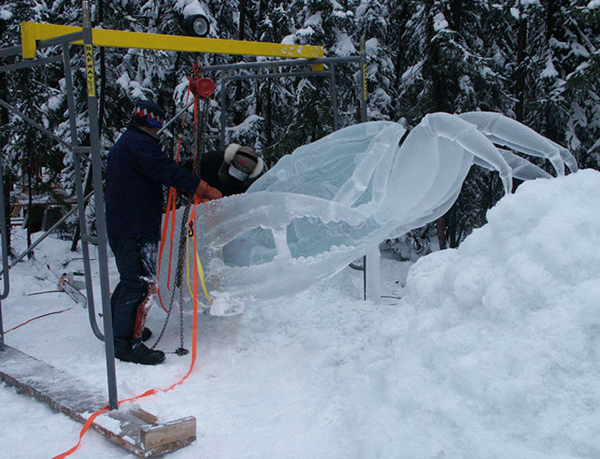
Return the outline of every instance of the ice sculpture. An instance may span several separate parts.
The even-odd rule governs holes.
[[[538,167],[507,149],[548,159],[558,175],[564,175],[564,164],[573,172],[578,166],[568,151],[517,122],[498,114],[477,112],[458,115],[438,113],[428,115],[409,133],[399,124],[391,122],[369,122],[342,129],[312,144],[301,147],[284,157],[243,195],[233,196],[198,206],[196,224],[199,257],[203,264],[209,292],[225,292],[231,297],[271,298],[300,291],[322,279],[334,275],[386,238],[400,235],[434,220],[445,213],[455,201],[470,168],[474,163],[499,172],[506,193],[511,191],[513,176],[525,180],[551,176]]]

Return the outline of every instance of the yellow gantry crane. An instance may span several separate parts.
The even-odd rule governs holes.
[[[324,52],[322,46],[284,44],[274,43],[180,36],[121,31],[105,29],[93,28],[92,33],[93,42],[94,46],[192,52],[291,58],[315,59],[324,57]],[[68,26],[30,22],[22,22],[21,27],[22,53],[23,58],[34,58],[38,43],[58,37],[82,32],[83,27]],[[71,42],[77,44],[83,44],[82,39]]]

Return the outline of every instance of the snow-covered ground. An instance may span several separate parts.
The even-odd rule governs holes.
[[[349,268],[328,281],[298,295],[249,307],[243,315],[231,317],[199,316],[198,361],[190,378],[175,390],[138,401],[139,406],[166,421],[192,415],[197,418],[198,441],[167,458],[240,459],[245,458],[360,459],[459,459],[555,459],[600,457],[600,172],[585,170],[563,178],[525,183],[488,213],[489,224],[473,233],[459,249],[433,253],[413,264],[382,259],[382,294],[392,297],[377,305],[361,300],[361,274]],[[88,328],[87,312],[78,306],[69,311],[41,319],[6,334],[5,343],[68,372],[106,392],[104,349]],[[76,441],[82,425],[1,383],[0,388],[0,457],[49,458],[70,448]],[[77,270],[81,263],[63,241],[53,240],[41,245],[34,258],[11,269],[11,295],[2,304],[5,331],[37,315],[73,305],[65,293],[30,294],[56,288],[56,279],[46,265],[56,273]],[[117,361],[119,398],[131,397],[151,388],[169,386],[188,370],[189,358],[169,355],[165,364],[152,368]],[[91,430],[71,458],[120,458],[133,457]],[[178,323],[173,321],[160,347],[169,351],[179,346]],[[153,307],[147,324],[158,332],[165,314]],[[185,330],[189,345],[190,319]],[[23,247],[25,241],[16,239],[15,246]]]

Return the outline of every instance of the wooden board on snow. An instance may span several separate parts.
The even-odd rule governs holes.
[[[0,379],[46,403],[83,424],[93,413],[108,405],[105,397],[86,383],[71,376],[39,360],[6,345],[4,350],[0,352]],[[161,424],[157,417],[140,409],[120,409],[106,412],[97,417],[91,428],[103,435],[113,442],[141,458],[153,457],[183,448],[196,440],[196,419],[192,416]]]

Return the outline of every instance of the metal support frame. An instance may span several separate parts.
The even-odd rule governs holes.
[[[5,204],[4,185],[0,186],[0,239],[2,262],[2,269],[0,273],[3,279],[3,289],[0,295],[0,351],[5,351],[4,340],[4,334],[2,316],[2,301],[8,297],[10,289],[10,283],[8,243],[8,228],[6,224],[6,211]],[[10,65],[0,66],[0,72],[5,72],[32,67],[38,65],[44,65],[54,61],[53,57],[52,58],[40,59],[34,62],[22,62]],[[32,124],[43,132],[56,140],[58,137],[46,130],[40,125],[27,117],[12,107],[4,101],[0,100],[0,104],[8,110],[23,117],[24,120]],[[21,53],[21,47],[12,47],[6,49],[0,50],[0,57],[5,57],[17,55]],[[3,171],[3,160],[0,154],[0,177],[4,178]],[[2,146],[0,143],[0,152]]]
[[[13,56],[21,54],[22,48],[21,46],[12,46],[14,47],[5,48],[0,50],[0,58],[4,57]]]
[[[367,265],[374,265],[377,263],[376,267],[377,273],[379,273],[380,259],[379,252],[375,253],[375,250],[371,250],[368,254],[363,257],[363,269],[364,299],[365,301],[369,299],[378,302],[380,299],[379,293],[376,298],[372,298],[372,291],[379,291],[379,285],[375,286],[378,288],[372,288],[370,284],[375,282],[375,278],[368,272]],[[362,58],[361,62],[362,66],[361,79],[362,88],[361,107],[361,118],[362,122],[367,122],[367,99],[368,95],[367,88],[367,75],[366,52],[366,48],[365,37],[363,36],[360,41],[360,54]],[[377,277],[376,283],[380,282],[379,275]]]
[[[286,77],[320,77],[329,78],[329,88],[332,100],[333,122],[334,131],[339,129],[338,97],[335,74],[336,65],[354,63],[359,63],[363,68],[366,57],[364,53],[358,56],[312,59],[281,60],[277,61],[249,62],[208,66],[203,67],[203,72],[219,72],[221,84],[220,95],[220,106],[221,112],[219,141],[221,149],[225,148],[226,139],[227,103],[225,87],[228,81],[281,78]],[[232,74],[242,70],[257,71],[263,69],[271,69],[285,67],[300,67],[312,66],[312,70],[293,71],[244,74]],[[361,101],[361,117],[365,121],[367,100],[362,96]],[[162,128],[164,129],[184,113],[192,105],[191,104],[179,112]],[[365,86],[364,73],[361,70],[361,88]],[[329,69],[323,69],[326,65]],[[361,94],[367,93],[361,90]]]
[[[132,32],[103,29],[93,29],[90,26],[91,34],[90,40],[97,46],[177,51],[277,57],[294,58],[319,58],[325,56],[322,46],[300,45],[206,38]],[[36,48],[58,44],[64,41],[81,44],[81,27],[68,26],[30,22],[23,22],[21,26],[22,48],[23,57],[28,58],[35,57]]]
[[[69,215],[77,211],[80,225],[90,325],[95,336],[104,341],[105,347],[109,400],[110,409],[118,409],[118,403],[111,316],[107,254],[107,241],[102,180],[102,167],[98,121],[98,102],[96,97],[93,52],[94,38],[98,36],[99,46],[125,47],[233,54],[239,54],[284,57],[299,56],[293,59],[205,67],[203,71],[220,71],[223,81],[239,79],[320,76],[329,78],[334,114],[334,129],[339,129],[335,65],[357,62],[362,65],[361,80],[364,90],[361,100],[362,121],[366,121],[366,55],[362,46],[360,56],[332,58],[323,58],[323,47],[270,44],[184,37],[177,37],[104,30],[91,28],[88,0],[83,0],[83,28],[31,23],[22,23],[23,45],[0,50],[0,57],[22,55],[27,58],[34,58],[36,49],[58,45],[62,46],[62,55],[25,61],[0,67],[0,73],[54,63],[62,58],[65,73],[71,138],[69,144],[4,101],[0,101],[1,105],[72,151],[76,181],[77,207]],[[79,44],[83,43],[86,60],[90,143],[89,147],[78,145],[75,111],[75,99],[69,50],[72,43]],[[90,241],[97,243],[104,332],[103,336],[96,322],[89,250]],[[4,290],[0,298],[0,350],[4,348],[1,301],[9,295],[9,275],[4,200],[0,206]],[[226,72],[234,70],[300,66],[311,65],[311,71],[274,72],[262,75],[243,75],[227,77]],[[98,238],[94,239],[87,232],[85,221],[85,202],[91,195],[95,197]],[[91,162],[93,177],[93,192],[86,197],[84,193],[80,168],[82,159]],[[226,115],[223,109],[221,121],[221,141],[224,146]],[[226,107],[225,91],[221,90],[221,107]],[[58,224],[35,243],[40,243]],[[185,112],[187,107],[167,124]],[[2,164],[0,159],[0,175],[2,172]],[[0,188],[0,200],[4,192]],[[150,35],[157,40],[148,40]],[[324,71],[324,65],[331,67]],[[209,46],[205,51],[202,46]]]
[[[77,208],[72,209],[59,220],[54,224],[49,229],[42,233],[43,234],[25,250],[19,255],[12,260],[9,264],[9,269],[25,258],[29,254],[39,245],[52,233],[63,223],[71,216],[74,214]],[[92,197],[93,193],[89,193],[84,199],[85,203]],[[2,276],[6,271],[3,269],[0,273]]]
[[[80,155],[79,151],[80,147],[78,143],[76,118],[75,113],[75,99],[70,58],[69,45],[65,43],[62,44],[63,58],[63,63],[65,74],[65,80],[67,92],[67,97],[71,143],[75,180],[75,185],[77,198],[77,205],[78,219],[80,223],[81,244],[84,266],[84,270],[86,289],[86,293],[88,300],[88,309],[90,325],[95,336],[102,340],[103,338],[96,321],[89,249],[89,241],[85,215],[85,198],[81,199],[84,193],[82,182]]]
[[[360,94],[361,122],[366,122],[368,102],[366,52],[364,39],[362,37],[359,56],[312,59],[304,59],[239,63],[208,66],[203,67],[203,72],[219,72],[221,84],[220,97],[220,132],[219,136],[220,148],[224,150],[226,142],[227,102],[225,87],[227,81],[289,77],[329,77],[332,105],[334,130],[339,130],[339,124],[337,88],[335,74],[335,66],[352,63],[360,64]],[[352,268],[363,272],[363,296],[364,300],[380,301],[380,257],[377,249],[373,248],[364,258],[361,268],[351,263]],[[313,71],[296,71],[256,74],[229,75],[232,73],[244,70],[253,71],[284,67],[308,66],[312,67]],[[161,130],[165,129],[188,110],[194,103],[190,103],[165,124]],[[325,66],[330,68],[324,71]]]
[[[21,62],[9,65],[3,66],[0,68],[0,72],[5,72],[9,71],[22,69],[31,67],[31,63],[28,61]],[[36,65],[51,64],[60,60],[62,56],[53,56],[46,58],[42,58],[37,60]]]
[[[86,62],[88,102],[88,112],[89,122],[94,195],[95,201],[98,258],[101,300],[102,302],[106,364],[108,380],[109,409],[118,409],[118,402],[113,338],[112,315],[110,300],[109,271],[108,266],[107,248],[108,242],[105,217],[102,171],[102,165],[98,113],[98,102],[95,87],[93,44],[90,10],[88,0],[83,0],[82,4],[83,14],[83,39]],[[82,236],[85,234],[82,227]]]
[[[229,81],[234,81],[258,79],[267,79],[287,77],[325,77],[330,79],[330,93],[332,98],[333,114],[333,125],[334,131],[339,129],[339,117],[337,109],[337,92],[334,87],[335,81],[334,66],[330,70],[315,72],[308,71],[294,72],[282,72],[244,75],[226,75],[224,69],[218,69],[221,73],[221,96],[220,101],[221,107],[220,133],[219,137],[221,150],[224,150],[226,141],[226,115],[227,111],[226,86]],[[202,70],[206,72],[211,71],[211,67],[206,67]]]
[[[70,147],[69,143],[66,142],[52,133],[52,132],[45,128],[40,124],[36,122],[17,109],[12,106],[6,102],[0,99],[0,105],[19,117],[58,143],[59,143],[66,147]]]
[[[4,295],[8,295],[8,279],[9,268],[20,261],[70,216],[77,212],[82,236],[81,241],[86,287],[89,322],[94,335],[105,342],[109,403],[111,409],[118,409],[118,403],[113,341],[108,270],[106,226],[104,215],[102,176],[102,165],[98,124],[98,107],[94,84],[93,58],[86,60],[88,75],[88,105],[90,133],[90,146],[82,146],[78,144],[74,93],[69,48],[69,42],[83,39],[86,50],[91,54],[93,45],[89,15],[89,8],[84,0],[84,27],[83,31],[55,37],[38,42],[36,47],[41,48],[58,45],[62,46],[62,55],[25,61],[0,67],[0,72],[17,70],[55,63],[62,59],[65,75],[71,139],[68,143],[14,107],[0,99],[0,105],[19,117],[56,142],[70,149],[73,156],[77,206],[65,215],[39,238],[22,254],[13,260],[9,267],[8,257],[3,254],[3,275],[6,286]],[[104,335],[97,324],[92,277],[89,242],[97,243],[98,249],[98,261],[100,277]],[[95,200],[98,237],[94,238],[88,234],[85,215],[85,203],[93,196]],[[94,190],[88,196],[84,196],[81,172],[81,159],[91,162],[94,180]],[[21,54],[21,46],[0,51],[0,57],[16,55]],[[5,239],[6,231],[2,227],[2,244],[8,244]],[[0,215],[6,211],[3,200],[0,206]],[[1,303],[0,305],[0,323],[1,321]],[[85,157],[88,152],[91,157]],[[3,347],[3,332],[1,340]]]
[[[8,296],[10,287],[9,280],[8,251],[8,247],[6,218],[4,187],[2,183],[0,186],[0,215],[1,249],[3,272],[3,289],[0,295],[0,351],[4,351],[4,334],[2,316],[2,301]],[[3,177],[3,162],[0,154],[0,177]]]
[[[360,67],[360,94],[361,122],[366,122],[368,102],[366,52],[364,38],[361,38],[360,56],[295,60],[273,61],[207,66],[203,67],[203,72],[220,72],[221,87],[220,96],[220,107],[221,111],[220,126],[220,147],[224,150],[226,142],[226,130],[227,104],[225,86],[228,81],[288,77],[329,77],[330,91],[332,101],[333,121],[333,130],[339,130],[338,100],[335,73],[335,66],[350,63],[358,63]],[[380,258],[378,247],[374,247],[363,258],[362,267],[356,268],[354,264],[350,266],[363,272],[363,300],[371,300],[378,304],[380,300]],[[272,72],[259,74],[227,75],[234,72],[244,70],[255,70],[288,67],[306,66],[311,65],[314,71]],[[329,70],[321,70],[325,66],[329,66]],[[175,117],[184,113],[185,109]]]

